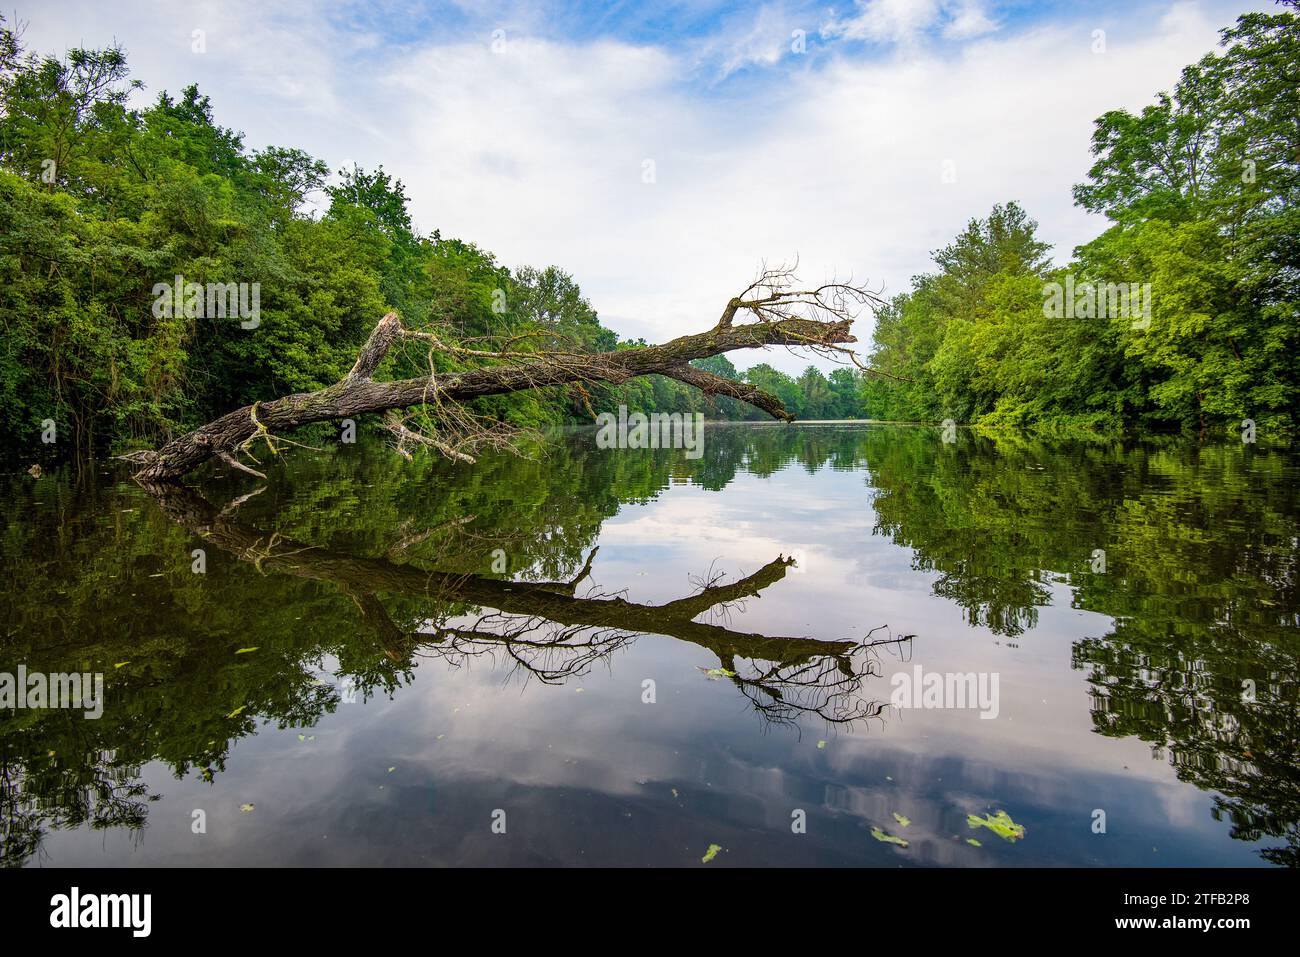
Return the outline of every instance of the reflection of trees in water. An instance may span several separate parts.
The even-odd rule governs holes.
[[[28,598],[12,611],[28,644],[11,643],[15,659],[52,671],[67,653],[108,672],[105,715],[95,722],[62,712],[25,712],[20,719],[0,718],[0,806],[5,864],[30,860],[49,829],[74,826],[142,828],[151,799],[139,777],[140,766],[156,758],[168,763],[178,778],[193,770],[209,781],[224,769],[229,748],[264,719],[286,726],[311,726],[341,703],[337,689],[318,676],[326,655],[338,659],[338,675],[363,697],[392,692],[411,680],[417,658],[438,658],[453,666],[488,655],[527,677],[554,684],[579,675],[645,633],[696,643],[718,657],[718,670],[770,722],[792,724],[805,715],[844,725],[880,714],[884,705],[861,698],[862,680],[881,674],[874,657],[878,641],[825,641],[744,633],[724,626],[730,610],[783,578],[791,561],[780,557],[736,582],[712,576],[690,596],[660,605],[643,605],[581,588],[590,575],[600,517],[584,502],[549,503],[524,483],[506,509],[496,506],[500,489],[449,497],[465,514],[430,509],[392,524],[397,532],[378,536],[371,526],[341,522],[331,529],[341,541],[365,539],[375,559],[257,529],[245,516],[271,496],[242,495],[220,510],[195,492],[172,487],[153,490],[157,508],[95,508],[77,520],[88,540],[70,536],[55,554],[42,556],[38,545],[18,567],[30,577],[10,598]],[[530,577],[555,568],[573,577],[542,582],[470,572],[497,548],[508,550]],[[309,493],[310,509],[294,501],[286,509],[300,525],[320,527],[319,512],[336,507],[334,499]],[[67,585],[69,607],[54,616],[35,580],[52,575]],[[189,574],[189,551],[198,542],[207,550],[210,566],[206,576]],[[131,527],[107,537],[95,517],[110,510]],[[153,572],[159,556],[171,554],[182,562],[179,574]],[[326,638],[319,622],[343,623]],[[249,589],[248,568],[263,576]],[[240,563],[214,561],[218,554],[235,556]],[[235,649],[252,645],[257,652],[236,656]],[[120,601],[125,581],[136,593]]]
[[[145,826],[148,803],[157,799],[139,779],[140,768],[119,763],[111,752],[93,751],[74,754],[72,763],[54,751],[24,757],[20,751],[9,753],[9,741],[0,751],[0,866],[18,866],[38,854],[45,835],[51,830],[87,825],[94,830],[117,828],[135,831]]]
[[[1280,629],[1248,639],[1226,627],[1199,635],[1183,629],[1161,630],[1166,623],[1121,622],[1112,635],[1076,642],[1073,653],[1074,667],[1089,671],[1094,726],[1099,733],[1112,737],[1134,736],[1150,744],[1154,758],[1169,760],[1179,779],[1214,793],[1215,817],[1230,820],[1232,837],[1250,841],[1280,837],[1285,844],[1261,849],[1260,856],[1275,863],[1300,867],[1300,776],[1296,768],[1300,750],[1300,673],[1297,669],[1296,634]]]
[[[939,573],[935,594],[960,604],[969,623],[1014,638],[1034,626],[1053,579],[1071,586],[1074,606],[1115,618],[1111,634],[1074,643],[1074,667],[1090,672],[1095,730],[1109,736],[1135,736],[1151,743],[1155,757],[1169,760],[1179,778],[1215,794],[1216,813],[1232,821],[1232,836],[1246,841],[1281,837],[1286,845],[1260,851],[1274,863],[1300,864],[1300,632],[1296,542],[1300,519],[1294,458],[1240,447],[1145,449],[996,442],[967,436],[953,448],[918,430],[913,437],[864,442],[876,492],[877,530],[914,551],[914,567]],[[1093,549],[1104,549],[1105,572],[1092,571]],[[1257,701],[1243,701],[1244,681],[1254,682]]]

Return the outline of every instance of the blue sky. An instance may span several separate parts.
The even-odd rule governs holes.
[[[1069,188],[1087,174],[1092,121],[1108,108],[1138,109],[1176,81],[1180,69],[1214,48],[1218,32],[1242,12],[1271,4],[1187,0],[1081,3],[980,0],[892,0],[634,3],[261,2],[19,1],[29,47],[43,52],[120,42],[148,97],[195,82],[211,97],[218,122],[245,131],[248,146],[293,145],[339,166],[382,164],[406,183],[417,226],[474,241],[511,266],[557,264],[574,274],[604,321],[624,335],[659,340],[706,327],[764,263],[797,261],[807,282],[846,276],[893,295],[970,219],[1011,198],[1024,204],[1061,260],[1105,225],[1072,205]],[[808,359],[775,352],[736,355],[739,366],[762,360],[796,372]],[[870,314],[855,327],[860,341],[870,337]]]
[[[789,22],[791,29],[803,29],[810,38],[811,52],[840,49],[860,56],[887,49],[905,33],[954,44],[992,30],[1019,30],[1035,24],[1073,17],[1083,12],[1096,19],[1132,12],[1133,3],[1082,3],[1063,0],[963,0],[887,3],[763,2],[643,2],[496,3],[414,2],[337,3],[322,13],[342,29],[358,28],[379,35],[392,44],[419,43],[439,34],[445,39],[473,37],[498,28],[556,41],[582,43],[611,38],[629,43],[657,45],[672,41],[729,44],[753,34],[766,17],[769,23]],[[859,20],[863,29],[847,33],[834,29],[834,25]],[[1159,11],[1159,5],[1146,5],[1146,9]],[[785,33],[769,38],[784,41]]]

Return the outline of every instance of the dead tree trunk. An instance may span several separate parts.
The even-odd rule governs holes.
[[[150,482],[177,480],[215,457],[236,468],[261,476],[234,456],[260,437],[271,443],[275,435],[307,424],[421,406],[452,407],[477,398],[545,387],[597,382],[618,383],[640,376],[659,373],[710,393],[744,401],[781,420],[794,419],[778,398],[752,385],[714,375],[689,365],[690,361],[741,349],[775,346],[799,347],[856,360],[844,344],[856,341],[850,333],[854,305],[879,302],[869,291],[848,285],[830,284],[808,291],[792,289],[789,270],[767,271],[742,296],[731,300],[720,322],[707,332],[680,337],[665,344],[600,353],[478,351],[446,343],[432,332],[405,329],[395,312],[387,314],[375,327],[346,378],[316,392],[295,394],[246,406],[166,443],[160,450],[137,451],[122,457],[141,466],[135,477]],[[403,338],[425,342],[432,349],[486,365],[458,373],[381,382],[372,378],[393,344]],[[389,424],[402,440],[413,440],[458,458],[469,458],[435,438],[411,431],[398,419]],[[756,320],[739,326],[731,321],[741,308],[754,314]]]

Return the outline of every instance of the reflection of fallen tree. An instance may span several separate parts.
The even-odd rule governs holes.
[[[576,597],[577,586],[589,576],[594,551],[577,577],[567,582],[502,581],[474,574],[434,571],[405,558],[402,562],[352,556],[283,539],[234,521],[232,507],[220,512],[193,490],[167,484],[146,486],[165,514],[209,543],[265,570],[333,583],[354,601],[362,618],[391,661],[404,662],[417,655],[434,655],[458,663],[477,655],[504,654],[525,672],[551,684],[576,676],[641,634],[657,634],[696,644],[718,656],[718,674],[726,677],[770,720],[788,724],[800,714],[813,713],[839,724],[880,715],[884,704],[863,700],[858,693],[864,677],[879,676],[872,648],[892,641],[835,641],[745,633],[694,619],[709,611],[715,616],[783,578],[794,559],[778,557],[744,579],[721,585],[715,578],[694,595],[660,605],[637,604],[618,596]],[[426,597],[434,611],[421,629],[400,628],[389,615],[379,595]],[[472,625],[457,625],[465,608],[496,610],[476,616]]]

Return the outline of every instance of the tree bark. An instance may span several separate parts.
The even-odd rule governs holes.
[[[588,381],[617,383],[648,374],[661,374],[702,389],[706,393],[732,396],[787,422],[794,418],[777,398],[753,386],[690,367],[689,361],[741,349],[774,346],[808,347],[846,351],[840,346],[856,341],[850,333],[851,319],[834,312],[834,321],[820,321],[792,316],[732,325],[735,310],[729,308],[722,321],[707,332],[680,337],[665,344],[593,354],[491,354],[506,361],[450,375],[377,382],[372,377],[395,341],[405,336],[438,341],[428,334],[405,330],[395,312],[384,315],[361,350],[351,371],[343,380],[319,391],[294,394],[245,406],[166,443],[159,451],[143,450],[122,457],[141,466],[135,477],[142,481],[160,482],[177,480],[215,457],[228,461],[247,441],[313,423],[434,403],[459,403],[481,397]]]

